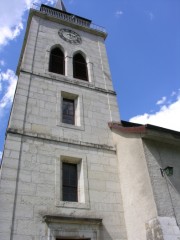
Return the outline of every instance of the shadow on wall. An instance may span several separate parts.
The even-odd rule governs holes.
[[[121,239],[127,239],[126,233],[126,229],[125,231],[124,226],[121,228],[120,228],[116,226],[114,229],[115,231],[112,232],[113,236],[110,236],[110,235],[105,227],[102,225],[100,228],[100,239],[106,240]]]
[[[155,200],[159,216],[170,217],[174,217],[176,220],[178,225],[180,225],[180,180],[179,182],[180,176],[180,149],[179,145],[175,143],[173,144],[165,143],[146,139],[144,142],[144,149],[149,173]],[[161,174],[160,168],[164,169],[168,166],[173,167],[173,176],[168,176],[164,174],[164,178]]]
[[[167,180],[176,191],[180,194],[180,180],[179,182],[180,176],[180,147],[177,145],[173,145],[165,143],[157,142],[149,140],[144,140],[145,146],[145,154],[147,158],[149,165],[149,169],[153,178],[159,180],[157,179],[163,178],[163,180]],[[173,169],[173,175],[171,176],[167,176],[165,172],[164,174],[164,178],[162,175],[160,169],[164,169],[169,166],[174,168]]]

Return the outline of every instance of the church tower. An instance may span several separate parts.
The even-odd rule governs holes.
[[[104,41],[108,35],[105,30],[95,25],[89,20],[67,12],[62,2],[59,0],[55,8],[43,5],[38,10],[30,9],[26,32],[17,70],[18,81],[7,133],[1,169],[0,202],[0,240],[58,240],[62,239],[108,240],[127,240],[124,219],[123,206],[121,198],[116,151],[113,144],[112,133],[108,126],[108,122],[119,121],[119,117],[116,96],[113,88]]]

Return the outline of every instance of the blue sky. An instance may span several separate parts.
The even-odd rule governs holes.
[[[64,0],[65,6],[69,12],[91,19],[95,23],[106,28],[108,32],[108,36],[106,43],[113,83],[117,96],[120,111],[121,119],[144,124],[148,123],[180,131],[180,26],[180,0],[115,0],[111,1],[97,0]],[[8,1],[2,0],[0,11],[0,116],[0,159],[3,149],[4,139],[17,78],[15,74],[22,43],[29,9],[34,1],[32,0],[14,0]],[[40,2],[52,5],[57,1],[54,0],[44,0]]]

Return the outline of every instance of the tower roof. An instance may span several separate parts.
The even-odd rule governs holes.
[[[62,0],[57,0],[55,7],[57,9],[62,10],[60,11],[65,11],[66,13],[66,9]]]

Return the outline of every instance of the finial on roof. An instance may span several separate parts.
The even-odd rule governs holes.
[[[62,0],[57,0],[55,7],[56,8],[62,11],[65,11],[66,13],[66,9]]]

